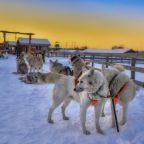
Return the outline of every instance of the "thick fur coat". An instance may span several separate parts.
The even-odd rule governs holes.
[[[102,70],[102,71],[106,78],[109,84],[109,88],[111,93],[111,96],[113,96],[117,95],[119,91],[122,87],[122,85],[123,87],[125,83],[126,85],[124,89],[118,96],[118,103],[122,106],[123,114],[122,119],[120,123],[120,124],[124,125],[127,121],[127,112],[129,103],[133,100],[136,94],[136,86],[132,79],[130,79],[128,75],[125,74],[124,69],[123,67],[122,69],[122,66],[115,65],[115,66],[109,68],[105,68],[103,65]],[[112,109],[112,127],[116,126],[115,125],[113,111]],[[112,78],[115,77],[114,79]]]

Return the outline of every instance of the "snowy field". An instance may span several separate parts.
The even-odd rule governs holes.
[[[68,107],[66,112],[69,117],[70,115],[70,120],[66,121],[62,120],[61,111],[59,107],[52,116],[55,122],[54,124],[47,123],[47,118],[48,110],[50,106],[51,102],[51,98],[53,85],[44,84],[42,85],[33,85],[22,83],[19,79],[20,76],[12,73],[16,71],[15,57],[10,55],[8,59],[0,59],[0,144],[144,144],[144,109],[143,105],[144,101],[144,89],[140,88],[137,91],[137,96],[130,105],[128,112],[128,123],[125,125],[120,127],[120,133],[115,132],[117,130],[110,127],[111,123],[111,119],[110,114],[109,105],[107,102],[106,109],[106,117],[101,118],[101,125],[106,135],[100,135],[95,131],[94,120],[94,111],[92,106],[88,109],[87,116],[87,128],[91,131],[91,135],[87,136],[82,133],[80,125],[79,110],[79,104],[73,101]],[[58,59],[63,63],[69,65],[68,60],[62,58]],[[44,66],[45,71],[49,70],[48,69],[48,58]],[[119,120],[121,116],[121,112],[120,107],[117,107]]]

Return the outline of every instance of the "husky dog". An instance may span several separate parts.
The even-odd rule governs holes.
[[[89,63],[84,61],[80,56],[81,55],[76,55],[72,56],[70,60],[72,65],[73,73],[73,74],[75,78],[79,77],[80,73],[85,69],[89,69],[88,66]]]
[[[42,55],[40,54],[35,55],[37,54],[28,54],[30,55],[26,56],[26,60],[27,60],[30,67],[30,72],[33,72],[31,71],[35,72],[36,69],[38,71],[42,69],[43,63]]]
[[[89,69],[88,64],[90,64],[86,62],[79,56],[81,55],[75,55],[71,57],[70,61],[72,65],[74,80],[75,87],[77,85],[79,77],[82,75],[82,72]]]
[[[16,59],[17,69],[17,73],[22,74],[27,74],[28,72],[28,68],[25,62],[24,58],[24,54],[23,53]]]
[[[36,83],[54,83],[55,85],[53,91],[53,95],[52,99],[53,101],[51,106],[49,110],[48,117],[48,121],[49,123],[53,123],[52,116],[52,114],[57,107],[62,104],[63,104],[61,108],[62,108],[62,115],[64,120],[68,120],[69,118],[66,116],[65,111],[66,108],[72,99],[80,103],[80,117],[82,129],[84,134],[89,134],[91,133],[87,130],[85,125],[86,121],[86,112],[89,105],[90,107],[91,98],[89,97],[94,97],[99,100],[97,102],[97,103],[95,107],[96,122],[96,128],[99,133],[103,133],[103,132],[100,127],[99,120],[101,112],[101,107],[102,109],[103,101],[106,100],[101,97],[105,96],[106,97],[109,93],[108,84],[105,78],[101,72],[91,69],[86,72],[83,73],[79,80],[80,80],[76,88],[73,82],[74,77],[70,76],[66,76],[61,74],[49,72],[44,74],[40,73],[34,78],[36,81]]]
[[[127,111],[129,102],[132,101],[135,96],[136,92],[136,86],[133,81],[132,79],[131,79],[123,72],[124,68],[120,65],[113,65],[115,66],[108,68],[104,68],[106,67],[102,66],[102,71],[106,78],[109,84],[109,86],[110,92],[112,97],[117,95],[118,93],[118,103],[122,106],[123,112],[122,120],[121,120],[120,124],[123,125],[126,123],[127,119]],[[114,120],[114,115],[112,111],[112,127],[116,126],[115,125]],[[124,87],[122,91],[120,93],[120,89],[123,87]]]
[[[21,81],[27,84],[37,84],[38,82],[37,81],[38,73],[35,73],[31,72],[26,75],[19,78]]]
[[[67,75],[71,75],[72,77],[73,73],[73,72],[70,67],[66,66],[65,66],[62,64],[57,61],[59,60],[54,61],[50,60],[49,63],[50,71],[56,73]]]

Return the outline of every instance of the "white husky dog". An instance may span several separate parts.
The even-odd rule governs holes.
[[[121,120],[120,124],[123,125],[126,123],[127,119],[127,111],[129,102],[135,97],[136,91],[136,86],[133,81],[132,79],[131,79],[125,74],[124,69],[121,65],[113,65],[115,66],[108,68],[104,68],[106,67],[102,66],[102,71],[106,78],[109,84],[109,88],[110,90],[111,96],[116,96],[118,93],[117,99],[118,97],[118,103],[122,106],[123,112],[122,120]],[[112,127],[116,126],[115,125],[114,115],[112,111]]]
[[[54,73],[51,75],[55,75],[55,77],[53,76],[55,84],[53,95],[53,101],[52,105],[49,110],[48,118],[48,122],[51,123],[53,123],[52,116],[53,111],[61,104],[63,103],[62,107],[62,111],[63,119],[66,120],[69,118],[65,115],[65,110],[66,106],[70,103],[71,99],[73,99],[80,103],[80,117],[82,129],[84,134],[90,134],[90,133],[86,128],[85,124],[86,120],[86,112],[89,105],[90,107],[90,101],[89,94],[91,98],[92,96],[93,98],[93,94],[96,99],[98,99],[97,105],[95,106],[96,124],[97,131],[100,133],[104,133],[103,132],[100,127],[99,120],[102,108],[103,102],[104,101],[102,97],[104,96],[105,97],[109,95],[109,92],[108,85],[107,81],[101,72],[100,72],[92,69],[88,71],[83,73],[79,80],[80,80],[78,84],[75,89],[73,82],[73,77],[69,76],[68,77],[64,76],[62,77],[56,78],[56,75],[58,76],[60,74],[54,74]],[[79,92],[81,93],[76,93]]]
[[[62,115],[64,120],[68,120],[69,118],[66,116],[65,111],[66,107],[67,107],[71,100],[75,100],[80,103],[80,117],[82,129],[84,134],[89,134],[91,133],[87,130],[85,125],[86,121],[86,113],[88,106],[90,106],[91,101],[91,97],[96,97],[94,98],[98,99],[97,103],[95,107],[96,122],[96,128],[99,133],[103,133],[103,132],[100,127],[99,121],[102,107],[104,99],[102,98],[103,96],[105,97],[110,94],[109,93],[108,85],[107,81],[103,75],[102,72],[91,69],[83,73],[79,80],[79,82],[76,88],[75,87],[74,82],[73,84],[74,77],[70,76],[66,76],[61,74],[51,72],[47,73],[37,73],[37,76],[35,76],[36,83],[54,83],[55,85],[53,90],[53,94],[52,99],[53,101],[51,106],[49,110],[48,117],[48,121],[49,123],[53,123],[52,116],[52,114],[57,107],[62,104]],[[79,93],[75,92],[77,91],[81,93]],[[84,85],[83,86],[83,87],[80,86]]]

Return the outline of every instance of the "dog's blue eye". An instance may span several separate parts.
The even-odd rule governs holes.
[[[83,83],[83,81],[80,81],[80,83]]]

